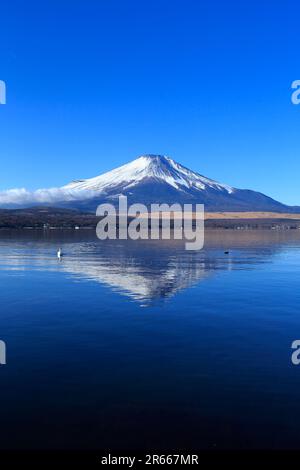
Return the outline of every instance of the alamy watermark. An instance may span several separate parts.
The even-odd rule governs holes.
[[[6,363],[6,343],[4,341],[0,340],[0,365],[5,365]]]
[[[296,80],[292,82],[291,88],[294,90],[291,96],[291,100],[294,105],[299,105],[300,103],[300,80]]]
[[[0,105],[5,105],[6,103],[6,83],[2,80],[0,80]]]
[[[97,236],[100,240],[111,239],[118,239],[123,240],[127,239],[136,240],[140,239],[163,240],[185,240],[185,250],[201,250],[204,245],[204,204],[184,204],[174,203],[170,205],[165,203],[161,204],[151,204],[148,206],[140,203],[136,203],[128,206],[127,196],[119,196],[118,208],[111,204],[107,203],[99,205],[95,214],[102,219],[97,224],[96,232]]]
[[[293,349],[294,350],[291,357],[291,362],[292,360],[293,365],[299,365],[300,363],[300,340],[295,340],[292,342],[291,349]]]

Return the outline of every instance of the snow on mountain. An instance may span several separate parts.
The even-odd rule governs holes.
[[[235,190],[232,187],[216,182],[188,169],[166,156],[154,155],[144,155],[131,162],[113,170],[96,177],[88,179],[74,181],[62,188],[68,190],[85,190],[101,192],[116,187],[122,186],[124,191],[137,185],[146,178],[153,178],[159,181],[164,182],[178,190],[183,188],[190,189],[192,188],[201,191],[211,188],[224,191],[230,194]]]

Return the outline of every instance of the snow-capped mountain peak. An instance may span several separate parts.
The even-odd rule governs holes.
[[[231,195],[235,188],[217,182],[192,171],[177,163],[169,157],[161,155],[151,155],[144,155],[124,165],[113,170],[93,178],[74,181],[62,188],[68,190],[87,190],[102,193],[117,187],[122,187],[123,191],[133,187],[145,180],[153,179],[165,183],[178,190],[191,189],[202,191],[209,188],[226,192]]]
[[[169,157],[160,155],[143,155],[138,158],[120,167],[96,177],[74,181],[60,188],[39,189],[33,192],[28,191],[23,188],[4,191],[0,192],[0,207],[6,208],[23,207],[30,207],[37,204],[42,205],[79,210],[89,212],[95,212],[100,203],[111,203],[117,206],[119,195],[127,196],[129,204],[139,203],[148,206],[155,203],[204,204],[207,211],[248,211],[298,212],[300,208],[287,206],[259,192],[234,188],[217,182],[187,168],[176,162]]]

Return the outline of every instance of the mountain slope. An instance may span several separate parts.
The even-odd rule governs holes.
[[[66,189],[76,189],[98,191],[105,191],[122,186],[124,190],[135,187],[146,179],[154,179],[158,181],[166,183],[176,189],[189,189],[194,188],[200,190],[205,190],[208,188],[213,188],[226,191],[230,194],[234,190],[229,186],[221,184],[198,174],[177,163],[169,157],[156,155],[145,155],[131,162],[104,174],[90,179],[75,181],[63,187]]]
[[[86,212],[95,212],[97,207],[100,203],[109,202],[118,205],[118,197],[125,194],[128,198],[128,203],[142,203],[148,206],[152,203],[182,204],[187,203],[204,203],[206,211],[256,211],[290,213],[300,212],[300,208],[287,206],[261,193],[249,190],[242,190],[218,182],[201,175],[177,163],[169,157],[157,155],[144,155],[129,163],[99,176],[93,178],[74,181],[60,188],[41,189],[31,192],[23,188],[4,191],[0,191],[0,207],[11,209],[38,206],[59,207],[69,209],[74,209]]]
[[[207,211],[260,211],[295,212],[300,209],[287,206],[261,193],[249,190],[242,190],[220,183],[196,173],[177,163],[169,157],[157,155],[145,155],[123,166],[94,178],[75,181],[61,188],[66,191],[94,191],[95,197],[74,202],[68,202],[63,206],[91,211],[96,209],[97,205],[103,202],[117,202],[118,195],[127,195],[129,203],[143,203],[147,205],[151,203],[204,203]]]

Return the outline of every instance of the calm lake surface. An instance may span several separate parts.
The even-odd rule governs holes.
[[[183,242],[131,241],[98,241],[93,231],[81,230],[74,232],[0,232],[0,338],[7,343],[7,365],[0,367],[0,448],[89,449],[148,449],[300,448],[300,368],[291,363],[291,342],[300,337],[300,231],[274,232],[206,232],[206,247],[198,252],[185,251]],[[60,261],[55,257],[59,246],[66,256]]]

